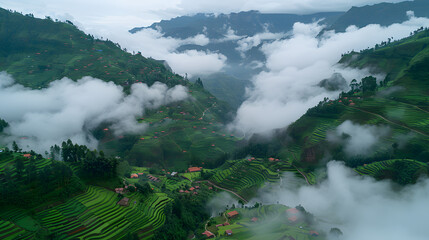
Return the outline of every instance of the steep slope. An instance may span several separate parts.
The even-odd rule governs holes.
[[[38,19],[30,15],[24,16],[20,14],[0,9],[0,71],[5,71],[13,76],[17,83],[35,89],[47,87],[50,82],[66,77],[76,80],[86,76],[91,76],[106,81],[112,81],[116,84],[122,85],[126,92],[133,83],[141,82],[151,85],[155,82],[162,82],[171,87],[178,84],[188,87],[191,98],[187,101],[171,105],[159,110],[147,112],[144,118],[150,125],[146,136],[115,136],[108,131],[104,131],[102,125],[94,131],[94,135],[101,140],[100,148],[108,153],[125,157],[130,153],[130,159],[139,164],[148,164],[155,163],[173,165],[177,163],[184,167],[193,159],[203,159],[207,147],[216,144],[212,149],[208,159],[215,160],[223,156],[234,148],[237,138],[213,133],[221,129],[229,111],[229,107],[202,88],[191,83],[180,76],[171,72],[161,61],[145,58],[139,54],[133,55],[121,49],[119,45],[107,40],[95,39],[79,30],[70,23],[56,22],[50,19]],[[141,139],[148,135],[162,133],[172,133],[165,137],[152,136],[153,144],[148,138],[144,143]],[[198,126],[202,131],[192,128]],[[186,130],[186,139],[182,134]]]
[[[309,171],[324,165],[326,161],[331,159],[342,160],[350,167],[364,167],[368,164],[393,159],[407,159],[417,160],[423,164],[409,164],[409,160],[402,164],[400,160],[386,164],[381,163],[377,166],[383,168],[378,173],[377,178],[391,178],[402,184],[415,182],[419,174],[427,173],[427,163],[429,159],[429,82],[428,67],[429,61],[429,31],[420,29],[411,37],[359,53],[346,54],[340,62],[349,67],[372,69],[374,74],[385,74],[386,78],[378,80],[374,90],[363,90],[362,83],[357,82],[353,90],[340,94],[340,99],[322,101],[289,127],[286,131],[279,133],[275,140],[269,143],[257,142],[254,138],[252,147],[247,148],[242,155],[251,154],[258,157],[271,156],[291,161],[297,166]],[[401,175],[397,168],[404,169],[410,167],[408,174]],[[359,170],[359,174],[367,171]]]
[[[334,30],[337,32],[344,32],[349,25],[354,25],[360,28],[370,24],[379,24],[383,26],[387,26],[396,23],[400,23],[408,20],[407,11],[413,11],[416,17],[429,17],[429,2],[425,0],[416,0],[412,1],[406,1],[398,3],[382,3],[373,5],[369,5],[361,7],[353,7],[348,11],[337,19],[327,30]]]
[[[139,55],[132,55],[122,50],[119,45],[112,42],[95,39],[90,35],[85,34],[70,23],[55,22],[49,19],[40,19],[34,18],[30,15],[24,16],[18,13],[13,13],[0,8],[0,71],[6,71],[14,77],[18,83],[34,88],[46,87],[49,82],[66,76],[75,80],[85,76],[91,76],[126,86],[138,81],[152,85],[156,80],[171,86],[178,84],[186,84],[182,78],[170,72],[161,62],[145,58]]]

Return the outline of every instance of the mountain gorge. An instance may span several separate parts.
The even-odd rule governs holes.
[[[420,240],[427,238],[422,227],[428,211],[425,202],[429,193],[429,69],[429,34],[425,0],[396,3],[384,3],[352,8],[346,12],[330,12],[305,15],[287,14],[270,14],[254,11],[224,14],[200,14],[179,17],[130,30],[131,38],[148,31],[158,31],[167,39],[202,39],[201,44],[178,44],[177,52],[196,51],[215,52],[226,56],[225,68],[219,73],[190,76],[175,73],[165,61],[146,57],[145,51],[133,53],[108,39],[97,38],[79,29],[70,21],[62,21],[47,17],[43,19],[0,8],[0,239],[269,239],[334,240],[407,238]],[[259,114],[252,107],[246,120],[267,131],[237,131],[237,111],[256,102],[266,109],[291,110],[283,115]],[[405,32],[407,37],[399,39],[388,38],[369,47],[359,43],[363,35],[386,29],[387,34],[397,31]],[[312,97],[319,100],[308,109],[302,109]],[[283,108],[271,103],[298,104],[293,108]],[[362,32],[345,30],[355,24]],[[388,28],[396,23],[404,23],[404,28]],[[336,48],[348,51],[336,57]],[[356,45],[350,50],[343,39]],[[404,214],[410,214],[407,223],[401,220]],[[269,96],[253,94],[265,91]],[[367,24],[380,24],[371,29]],[[281,124],[274,125],[272,118]]]

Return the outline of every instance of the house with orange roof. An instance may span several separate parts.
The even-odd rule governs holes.
[[[208,238],[213,238],[216,236],[211,232],[206,230],[206,231],[202,233],[204,235]]]
[[[295,208],[289,208],[291,209],[287,209],[286,212],[288,214],[298,214],[299,212],[300,211]]]
[[[30,158],[31,156],[31,154],[23,154],[23,157]]]
[[[202,169],[202,167],[190,167],[189,169],[188,167],[188,172],[200,172]]]
[[[238,212],[234,210],[235,211],[228,212],[227,215],[229,218],[234,218],[238,216],[240,214]]]
[[[232,230],[226,230],[225,233],[225,235],[230,236],[233,234]]]
[[[140,176],[137,174],[131,174],[131,178],[138,178]]]

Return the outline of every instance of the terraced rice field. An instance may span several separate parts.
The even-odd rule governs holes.
[[[21,209],[13,207],[8,207],[0,210],[0,239],[32,239],[34,230],[38,229],[34,220],[28,216],[27,212]]]
[[[147,239],[152,237],[154,230],[162,226],[165,220],[163,209],[169,198],[164,194],[154,194],[143,201],[131,196],[129,206],[125,207],[116,204],[119,200],[114,192],[98,187],[89,187],[87,192],[72,199],[65,203],[50,209],[45,210],[36,214],[42,226],[60,235],[62,239],[118,239],[123,237],[130,233],[137,232],[140,239]]]
[[[362,175],[368,175],[373,176],[378,172],[384,169],[388,168],[396,161],[406,161],[407,163],[408,164],[417,166],[415,167],[426,166],[426,164],[418,161],[412,160],[385,160],[387,161],[382,161],[366,165],[367,166],[361,166],[355,169],[356,172]]]
[[[326,135],[328,131],[334,129],[337,125],[337,121],[333,121],[329,119],[324,119],[323,121],[319,121],[319,123],[312,133],[309,137],[308,141],[309,145],[315,145],[326,138]]]
[[[364,102],[358,107],[362,109],[370,112],[379,114],[393,122],[403,125],[429,135],[429,114],[421,109],[409,104],[379,98],[375,98]]]
[[[10,221],[0,220],[0,239],[6,239],[4,240],[11,239],[31,239],[33,235],[33,233],[25,230],[17,225]]]
[[[282,162],[282,161],[270,163],[270,168],[266,168],[263,164],[263,160],[254,160],[250,161],[246,160],[238,160],[231,166],[220,170],[215,173],[210,179],[215,184],[225,188],[239,193],[243,193],[248,189],[257,186],[259,186],[266,182],[274,182],[278,181],[280,176],[280,172],[288,171],[297,172],[296,169],[286,162]]]

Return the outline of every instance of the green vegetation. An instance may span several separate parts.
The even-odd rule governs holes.
[[[6,71],[13,76],[18,83],[34,88],[45,87],[52,81],[66,77],[76,80],[86,76],[90,76],[119,84],[127,87],[131,84],[137,82],[143,82],[150,85],[157,81],[163,82],[170,86],[187,83],[181,77],[170,72],[161,62],[144,58],[140,54],[132,55],[122,50],[119,45],[107,40],[105,41],[96,39],[92,36],[84,33],[71,24],[55,21],[51,19],[38,19],[28,15],[24,16],[0,8],[0,71]]]
[[[414,160],[386,160],[362,166],[356,168],[355,171],[363,175],[369,175],[374,177],[379,180],[387,178],[391,179],[398,183],[402,184],[415,183],[420,176],[428,174],[428,165],[424,163]]]
[[[272,163],[266,159],[245,159],[243,160],[230,160],[221,167],[215,170],[209,180],[218,186],[234,191],[246,199],[254,196],[258,188],[265,184],[267,182],[275,182],[279,180],[282,172],[286,171],[295,173],[299,177],[303,177],[294,166],[292,166],[290,162],[272,159]],[[314,183],[314,179],[311,178],[309,182]]]
[[[311,214],[307,213],[301,206],[296,207],[300,212],[296,221],[292,221],[287,218],[291,216],[285,212],[289,208],[283,205],[267,205],[261,206],[257,203],[254,207],[246,208],[234,208],[227,211],[221,216],[213,218],[208,222],[207,230],[212,232],[218,237],[215,239],[232,239],[239,240],[250,239],[254,240],[259,239],[289,239],[289,237],[293,237],[295,239],[310,240],[315,239],[326,239],[326,237],[315,230],[315,222]],[[238,217],[228,219],[225,214],[234,210],[239,213]],[[232,230],[232,236],[226,236],[225,231],[227,230]],[[216,227],[216,225],[225,223],[229,221],[230,225]],[[312,235],[313,232],[317,232],[317,236]]]

